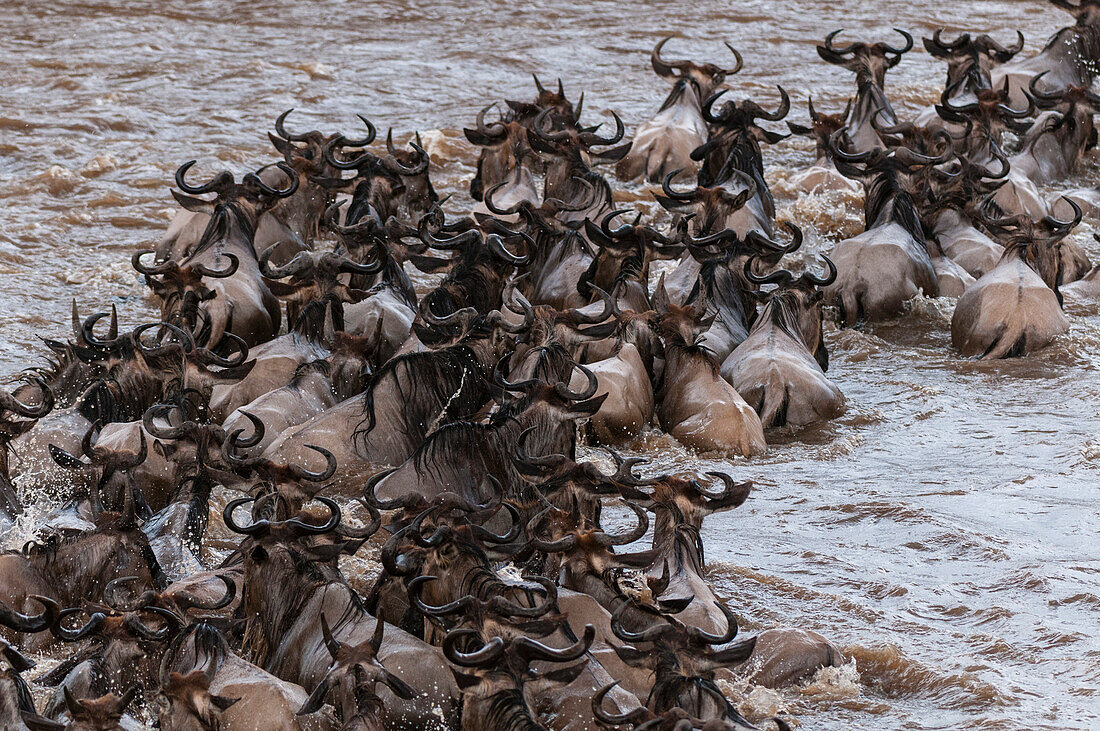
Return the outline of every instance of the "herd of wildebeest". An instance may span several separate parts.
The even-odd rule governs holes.
[[[739,636],[735,602],[719,600],[704,576],[703,518],[742,505],[751,486],[726,474],[644,474],[644,461],[614,452],[654,425],[702,453],[753,456],[766,450],[765,430],[832,419],[845,411],[844,395],[828,378],[822,306],[832,304],[844,327],[901,316],[916,295],[956,297],[951,338],[961,357],[1023,356],[1067,330],[1060,289],[1095,298],[1100,284],[1082,249],[1065,237],[1100,201],[1089,189],[1043,198],[1039,190],[1071,174],[1095,140],[1100,97],[1089,90],[1100,56],[1100,1],[1054,2],[1077,17],[1029,60],[1017,60],[1024,37],[1007,46],[985,35],[935,33],[923,46],[949,69],[940,102],[911,121],[899,120],[885,94],[885,76],[915,44],[902,30],[899,46],[825,38],[820,57],[855,74],[858,91],[843,113],[825,114],[809,103],[810,126],[788,122],[790,133],[816,139],[818,162],[792,179],[801,190],[864,192],[866,229],[795,274],[782,266],[804,237],[793,222],[777,226],[761,150],[786,136],[762,126],[788,117],[787,92],[772,112],[724,83],[743,65],[732,45],[731,67],[667,58],[666,37],[652,50],[652,67],[673,88],[657,114],[627,143],[617,114],[614,131],[582,122],[581,103],[538,83],[536,99],[483,109],[465,136],[480,150],[469,215],[443,214],[421,139],[377,149],[369,120],[363,138],[289,130],[284,112],[269,138],[283,160],[237,179],[228,171],[198,182],[188,161],[175,175],[177,212],[158,247],[131,258],[161,306],[161,320],[122,330],[115,309],[81,318],[74,301],[71,339],[45,339],[52,359],[0,398],[4,452],[0,481],[3,531],[34,526],[35,539],[0,556],[0,727],[7,729],[132,729],[142,717],[164,729],[724,729],[748,727],[736,688],[787,686],[846,660],[830,639],[792,627]],[[615,207],[610,178],[659,182],[664,224]],[[378,575],[349,580],[340,569],[380,548]],[[578,461],[577,441],[607,449],[608,462]],[[431,288],[414,289],[409,268],[442,275]],[[62,658],[41,675],[25,652]],[[228,501],[208,536],[212,496]],[[652,528],[652,547],[628,549]]]

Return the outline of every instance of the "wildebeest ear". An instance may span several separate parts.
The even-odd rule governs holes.
[[[763,138],[761,140],[770,144],[775,144],[792,136],[789,134],[776,133],[762,128],[754,128],[754,131],[759,129],[758,136]]]
[[[789,121],[786,123],[792,134],[808,136],[812,135],[813,131],[812,127],[808,127]]]
[[[681,201],[678,201],[659,194],[654,193],[653,196],[661,206],[667,210],[672,211],[683,212],[691,209],[692,204]]]
[[[2,654],[12,668],[17,672],[24,672],[35,667],[35,663],[24,656],[16,649],[9,645],[4,647]]]
[[[323,706],[327,695],[333,684],[333,681],[330,675],[326,675],[321,681],[296,713],[299,716],[308,715],[316,712]]]
[[[525,634],[536,636],[544,636],[555,630],[560,625],[560,618],[552,619],[536,619],[514,624],[514,626]]]
[[[266,550],[261,546],[256,546],[250,551],[249,556],[251,560],[257,563],[260,563],[267,560],[268,554]]]
[[[285,282],[264,277],[263,280],[269,291],[274,295],[281,298],[286,297],[290,297],[298,292],[299,287]]]
[[[821,368],[823,372],[827,372],[829,363],[828,351],[825,344],[823,337],[819,341],[819,342],[814,354],[814,358]]]
[[[341,542],[311,547],[309,551],[312,558],[317,561],[326,562],[336,559],[342,554],[346,546],[346,542]]]
[[[480,678],[474,675],[466,674],[452,668],[452,672],[455,678],[457,684],[460,690],[463,690],[474,687],[480,683]]]
[[[273,145],[284,157],[287,163],[290,164],[293,158],[298,151],[297,147],[291,142],[268,132],[268,136]]]
[[[541,676],[543,679],[560,684],[568,684],[574,681],[587,666],[587,662],[581,662],[574,665],[547,672]]]
[[[228,698],[228,697],[213,695],[215,696],[211,696],[211,701],[219,710],[224,711],[239,701],[241,698]]]
[[[606,393],[594,398],[572,404],[568,410],[570,413],[579,414],[593,415],[599,411],[599,409],[610,394]]]
[[[174,443],[168,444],[156,438],[153,442],[153,451],[161,457],[165,459],[172,459],[178,448],[178,445]]]
[[[509,100],[505,100],[507,105],[516,112],[522,115],[537,115],[542,111],[541,108],[536,105],[524,102]]]
[[[66,727],[66,725],[39,715],[35,713],[31,713],[26,711],[22,711],[21,716],[24,724],[32,731],[63,731]]]
[[[176,201],[185,209],[192,212],[210,212],[213,208],[213,204],[200,198],[185,195],[173,189],[171,192]]]
[[[652,296],[652,302],[654,311],[661,315],[667,314],[670,302],[665,283],[665,275],[662,273],[656,288]]]
[[[597,153],[590,153],[589,157],[592,161],[600,163],[606,163],[617,162],[626,156],[629,152],[633,143],[632,141],[616,147]]]
[[[436,273],[450,267],[452,263],[449,259],[442,259],[430,256],[414,255],[407,259],[419,270],[427,274]]]
[[[617,656],[624,662],[633,667],[646,666],[648,661],[651,657],[652,653],[640,650],[631,646],[612,646]]]
[[[674,599],[664,600],[658,600],[658,605],[663,613],[677,614],[685,610],[694,600],[694,595],[687,595],[689,596]]]
[[[416,696],[417,692],[411,687],[399,678],[391,673],[385,672],[381,680],[399,697],[405,700],[410,700]]]
[[[482,146],[491,146],[497,143],[499,140],[482,134],[476,130],[465,128],[464,127],[463,132],[468,141],[475,145]]]
[[[89,466],[78,458],[53,444],[48,444],[49,453],[54,462],[60,466],[70,469],[80,469]]]

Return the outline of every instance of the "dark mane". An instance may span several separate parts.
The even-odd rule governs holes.
[[[530,375],[531,378],[537,378],[548,383],[555,383],[568,379],[573,367],[573,358],[565,348],[559,343],[555,341],[534,349],[537,353],[536,359]]]
[[[682,77],[676,81],[672,89],[660,107],[658,113],[662,112],[679,103],[680,98],[690,91],[693,91],[697,97],[700,95],[698,86],[694,80],[687,77]]]
[[[302,616],[302,611],[320,588],[336,585],[345,588],[347,601],[342,612],[337,617],[327,617],[333,632],[356,617],[365,614],[365,609],[358,595],[347,583],[336,569],[310,555],[308,547],[292,542],[280,541],[278,545],[285,549],[290,560],[295,574],[290,580],[294,582],[294,590],[279,593],[290,601],[273,608],[273,613],[267,617],[257,614],[250,615],[246,621],[244,646],[248,648],[254,662],[262,667],[268,664],[279,647],[278,643]],[[246,582],[245,591],[249,590],[251,582]]]
[[[571,420],[567,435],[563,438],[557,433],[562,423],[552,418],[552,410],[538,407],[539,399],[526,395],[506,402],[492,415],[487,423],[456,421],[441,426],[430,434],[414,453],[412,462],[417,474],[430,476],[447,485],[453,485],[464,477],[475,481],[468,486],[475,488],[485,474],[492,475],[501,481],[506,497],[523,499],[530,497],[531,487],[519,474],[509,456],[514,454],[522,430],[533,427],[536,440],[530,447],[534,453],[553,453],[576,454]]]
[[[394,292],[398,294],[402,301],[415,311],[418,303],[416,294],[410,277],[401,265],[391,256],[386,256],[382,271],[379,275],[379,281],[390,287]]]
[[[900,225],[917,241],[923,243],[926,237],[911,194],[901,187],[898,172],[891,170],[883,170],[874,175],[868,183],[865,206],[866,225],[870,226],[878,219],[886,208],[890,206],[890,220]]]
[[[483,718],[484,727],[504,731],[542,731],[543,727],[532,719],[528,710],[521,690],[517,688],[510,688],[495,693],[486,699]]]
[[[383,379],[390,378],[395,382],[404,407],[401,411],[401,422],[397,427],[411,447],[421,443],[436,422],[468,417],[479,409],[489,397],[487,386],[487,367],[480,363],[475,352],[468,345],[460,343],[440,350],[405,354],[393,357],[373,375],[365,392],[363,410],[364,416],[353,436],[356,443],[365,445],[376,424],[374,392]]]
[[[237,223],[245,234],[253,256],[257,257],[254,247],[254,227],[241,212],[234,202],[224,202],[216,204],[213,212],[204,231],[196,245],[186,255],[189,259],[210,248],[215,244],[225,239],[229,233],[232,220],[235,219]]]
[[[328,361],[323,359],[318,359],[301,364],[295,371],[294,375],[290,383],[291,386],[296,387],[300,384],[301,380],[310,375],[316,373],[326,377],[330,377],[332,366]]]
[[[773,292],[761,310],[759,321],[771,323],[797,342],[804,343],[805,338],[800,329],[797,313],[801,305],[798,295],[788,289],[780,289]]]
[[[1065,27],[1054,33],[1041,52],[1045,53],[1058,50],[1069,59],[1077,59],[1088,73],[1088,77],[1082,76],[1081,81],[1091,81],[1092,76],[1100,72],[1100,27],[1089,25],[1076,25]],[[1061,46],[1059,50],[1055,48]]]
[[[702,263],[700,273],[686,302],[696,302],[700,295],[704,296],[707,303],[716,307],[719,318],[728,326],[736,324],[743,328],[746,335],[758,316],[754,307],[747,306],[741,289],[726,260],[710,260]],[[741,319],[736,323],[726,322],[726,313],[739,314]]]

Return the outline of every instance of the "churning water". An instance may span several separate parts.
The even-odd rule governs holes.
[[[588,120],[615,108],[632,127],[654,113],[668,87],[649,70],[648,51],[663,34],[675,34],[667,53],[728,64],[727,39],[745,55],[745,70],[728,81],[734,92],[773,106],[781,83],[795,99],[791,118],[805,122],[808,94],[819,109],[837,112],[854,89],[853,76],[820,61],[813,48],[829,30],[896,43],[895,25],[922,37],[938,27],[991,33],[1008,44],[1021,29],[1030,55],[1072,17],[1039,0],[941,3],[882,0],[803,2],[699,0],[691,3],[571,2],[271,2],[43,2],[4,0],[0,19],[0,372],[14,374],[44,353],[37,335],[66,335],[72,297],[86,314],[117,303],[125,325],[148,321],[156,312],[127,257],[157,241],[175,207],[167,191],[179,163],[197,157],[204,172],[227,167],[239,174],[275,159],[264,135],[279,112],[294,106],[288,127],[357,130],[357,112],[404,137],[420,129],[432,155],[436,186],[454,214],[470,204],[466,192],[476,154],[460,132],[490,100],[532,97],[531,71],[549,82],[560,76],[571,99],[583,89]],[[833,379],[849,398],[848,414],[820,428],[770,434],[766,457],[729,463],[699,458],[656,431],[634,445],[661,469],[723,468],[758,485],[745,507],[709,519],[704,535],[711,577],[750,630],[788,624],[821,631],[844,647],[855,663],[778,694],[755,688],[737,689],[754,717],[785,710],[806,728],[1100,728],[1100,472],[1100,375],[1097,371],[1100,320],[1094,307],[1067,302],[1072,329],[1040,354],[993,364],[964,360],[952,351],[948,329],[954,301],[920,299],[906,317],[858,331],[827,328]],[[793,140],[764,151],[782,217],[808,228],[808,254],[862,225],[857,201],[791,195],[785,179],[812,160],[808,144]],[[946,68],[918,50],[887,76],[887,93],[901,113],[910,114],[938,97]],[[620,199],[653,210],[649,193],[612,182]],[[1096,260],[1100,254],[1086,223],[1073,235]],[[1071,189],[1100,177],[1092,156]]]

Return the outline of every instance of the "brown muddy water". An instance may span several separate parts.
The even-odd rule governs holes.
[[[725,39],[745,54],[745,70],[729,81],[735,92],[773,103],[780,82],[797,102],[791,118],[805,121],[805,99],[811,92],[819,108],[835,112],[855,89],[852,75],[820,62],[813,47],[832,28],[893,42],[892,26],[925,36],[935,27],[991,32],[1008,43],[1017,28],[1027,34],[1026,56],[1072,18],[1044,2],[728,2],[658,3],[541,1],[527,3],[317,2],[5,2],[0,15],[0,371],[12,375],[43,354],[37,335],[66,335],[70,300],[75,296],[84,314],[116,302],[126,325],[148,320],[155,312],[127,257],[157,241],[174,207],[168,193],[172,170],[195,157],[204,172],[226,166],[238,173],[275,159],[264,134],[279,111],[295,106],[288,127],[355,130],[357,112],[404,135],[421,129],[432,153],[437,190],[456,194],[446,208],[462,211],[475,154],[459,132],[489,100],[532,96],[531,71],[550,81],[561,75],[571,97],[584,89],[589,120],[614,107],[632,127],[653,114],[668,87],[649,70],[647,53],[662,34],[677,34],[669,54],[726,62]],[[850,400],[848,415],[822,428],[771,434],[766,457],[724,464],[698,457],[656,432],[636,444],[661,469],[725,468],[759,486],[745,507],[709,520],[704,535],[712,579],[751,631],[786,624],[819,630],[845,647],[855,663],[780,694],[738,688],[755,718],[784,709],[804,728],[1100,728],[1100,494],[1097,490],[1100,462],[1100,321],[1095,308],[1068,303],[1072,329],[1047,350],[1026,359],[987,364],[962,360],[950,346],[951,300],[918,300],[907,317],[858,332],[829,329],[833,378]],[[783,217],[807,227],[810,252],[859,227],[861,214],[851,201],[791,196],[783,184],[789,173],[811,162],[808,144],[787,142],[764,152]],[[945,68],[917,49],[887,76],[888,95],[908,114],[938,96]],[[1070,189],[1100,178],[1100,163],[1091,157]],[[1087,224],[1074,234],[1096,260],[1100,255]],[[629,190],[619,197],[650,207],[648,192]]]

